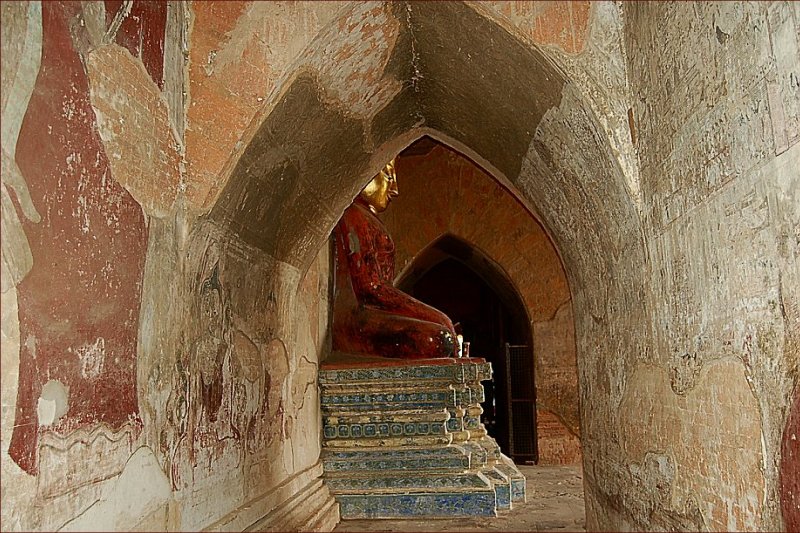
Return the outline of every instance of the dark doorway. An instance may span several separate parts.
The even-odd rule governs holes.
[[[479,251],[458,238],[449,235],[441,238],[419,255],[397,286],[422,301],[439,309],[449,316],[453,322],[459,324],[465,340],[471,343],[471,356],[484,358],[493,365],[493,380],[484,383],[486,400],[483,404],[482,420],[490,436],[496,439],[502,450],[516,462],[527,463],[537,462],[535,407],[532,346],[530,328],[525,308],[513,287],[498,266]],[[512,345],[515,357],[509,358],[508,345]],[[528,400],[524,406],[519,400],[523,398]]]

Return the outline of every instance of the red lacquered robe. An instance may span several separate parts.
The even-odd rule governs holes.
[[[336,292],[334,296],[333,327],[333,349],[341,352],[384,357],[413,359],[454,357],[457,349],[454,328],[449,318],[440,311],[417,300],[393,286],[395,246],[383,223],[358,199],[344,213],[334,231],[336,243]]]

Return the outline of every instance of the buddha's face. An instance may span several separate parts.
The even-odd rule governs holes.
[[[379,213],[384,211],[388,206],[392,198],[399,195],[395,171],[395,161],[393,159],[365,186],[360,195],[360,197],[373,213]]]

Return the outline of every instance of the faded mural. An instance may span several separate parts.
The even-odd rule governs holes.
[[[170,222],[181,185],[183,141],[169,90],[181,87],[164,67],[168,20],[186,20],[187,14],[164,2],[3,2],[2,125],[2,284],[3,322],[2,353],[3,529],[182,529],[208,526],[259,494],[269,493],[282,480],[291,479],[294,488],[268,495],[250,518],[262,519],[277,502],[305,489],[319,476],[316,371],[327,330],[328,251],[326,246],[303,277],[295,268],[284,272],[267,258],[257,266],[259,251],[228,247],[229,237],[206,238],[201,225]],[[157,256],[165,228],[191,233],[193,261],[176,266],[173,276],[184,280],[173,291],[184,310],[168,318],[173,354],[160,351],[154,368],[143,367],[139,355],[164,339],[149,336],[157,310],[148,306],[145,276],[147,253]],[[214,498],[222,473],[235,483],[227,505],[207,514],[203,498]],[[316,486],[308,495],[322,509],[330,495]],[[155,379],[159,388],[137,386],[140,374]],[[275,326],[296,313],[302,318],[286,327]],[[291,446],[292,439],[313,445]]]
[[[84,62],[90,38],[85,26],[76,24],[80,11],[79,4],[42,4],[42,64],[21,126],[15,158],[22,175],[26,177],[32,203],[42,215],[40,222],[24,219],[21,225],[30,243],[33,267],[18,285],[20,336],[20,375],[14,432],[8,452],[21,468],[32,474],[38,473],[39,459],[39,437],[50,432],[62,436],[98,424],[107,425],[112,431],[138,431],[135,369],[138,316],[147,230],[141,208],[112,177],[104,148],[98,134],[90,101]],[[44,385],[63,394],[55,399],[41,397]]]

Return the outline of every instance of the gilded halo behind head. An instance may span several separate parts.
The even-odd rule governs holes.
[[[385,166],[364,188],[359,196],[372,212],[376,214],[384,211],[388,206],[392,198],[399,195],[395,171],[395,159],[391,159]]]

